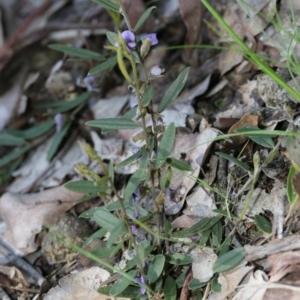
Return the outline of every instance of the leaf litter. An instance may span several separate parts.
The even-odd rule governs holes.
[[[235,134],[248,125],[267,130],[274,129],[298,131],[297,123],[293,120],[297,112],[297,100],[246,60],[227,34],[217,37],[210,27],[202,24],[200,14],[218,29],[218,26],[199,1],[193,1],[188,5],[181,0],[167,16],[164,4],[160,4],[156,13],[148,18],[139,32],[150,32],[155,26],[166,45],[191,44],[209,40],[212,44],[230,47],[226,50],[198,50],[194,49],[153,51],[147,58],[146,66],[163,63],[166,70],[165,77],[156,81],[157,89],[153,99],[155,106],[161,108],[160,101],[170,85],[187,64],[192,66],[185,88],[172,105],[162,113],[166,127],[173,123],[176,127],[175,142],[170,156],[188,164],[193,170],[182,172],[174,170],[169,186],[171,193],[164,201],[165,214],[173,231],[188,230],[202,221],[222,215],[239,217],[247,204],[249,208],[239,224],[220,222],[221,232],[216,231],[219,225],[208,226],[206,233],[195,231],[189,241],[206,238],[211,248],[180,246],[173,248],[188,254],[193,259],[192,274],[201,283],[209,281],[220,283],[220,292],[212,289],[207,299],[275,299],[289,292],[289,299],[297,299],[299,292],[297,276],[299,272],[297,210],[297,203],[288,203],[293,188],[298,193],[299,165],[297,155],[300,146],[295,137],[292,144],[279,137],[277,159],[267,156],[274,150],[261,145],[262,141],[247,134],[229,137],[225,142],[213,140],[225,133]],[[79,49],[85,48],[99,53],[105,43],[104,32],[113,25],[105,10],[92,3],[82,9],[80,0],[67,7],[64,0],[56,5],[52,4],[47,14],[42,6],[29,16],[30,24],[40,13],[40,19],[28,26],[25,19],[18,21],[25,36],[12,35],[14,22],[6,20],[10,36],[5,36],[5,43],[1,54],[1,76],[10,83],[0,85],[1,130],[27,129],[36,124],[51,120],[48,112],[62,107],[63,122],[75,120],[60,141],[52,160],[47,155],[53,140],[53,129],[41,137],[27,138],[24,146],[31,145],[23,151],[22,145],[13,150],[21,150],[19,161],[10,158],[12,148],[1,146],[1,186],[0,215],[3,225],[7,226],[1,237],[15,253],[23,256],[35,253],[44,238],[41,229],[69,210],[75,215],[86,214],[93,235],[90,239],[109,239],[90,218],[89,212],[106,200],[103,194],[86,195],[91,199],[74,207],[74,203],[85,195],[68,191],[61,184],[78,178],[73,169],[74,163],[86,164],[96,174],[104,175],[105,170],[99,167],[85,155],[78,143],[91,143],[96,152],[105,160],[105,166],[116,165],[133,155],[145,142],[137,144],[131,138],[139,132],[132,130],[103,134],[96,128],[87,128],[83,123],[93,119],[121,117],[129,110],[131,94],[127,92],[127,86],[114,68],[103,73],[98,87],[79,84],[97,63],[92,60],[84,61],[43,48],[48,39],[55,43],[73,44]],[[293,0],[294,12],[286,2],[281,5],[279,15],[282,21],[281,31],[272,20],[276,18],[274,1],[228,1],[222,9],[219,3],[215,6],[235,32],[256,53],[268,56],[270,64],[279,74],[290,73],[291,78],[284,80],[294,89],[298,89],[298,77],[288,69],[287,54],[294,53],[299,58],[299,50],[295,39],[288,34],[296,27],[288,16],[299,13],[298,2]],[[100,281],[107,281],[111,275],[104,269],[89,267],[84,270],[79,268],[76,275],[64,273],[62,279],[53,279],[59,285],[51,289],[44,299],[81,299],[88,294],[90,299],[114,299],[96,292]],[[244,247],[246,251],[245,260],[230,270],[214,274],[214,265],[222,249],[218,241],[219,234],[222,239],[232,235],[231,247]],[[123,1],[133,28],[148,4],[144,1],[136,1],[134,8],[129,1]],[[128,176],[139,169],[139,163],[133,162],[115,172],[118,189],[123,189]],[[261,160],[271,160],[263,165],[258,180],[252,190],[250,176],[253,169],[253,154],[264,150]],[[65,112],[60,100],[72,103],[85,89],[93,93],[77,107]],[[256,216],[261,216],[273,225],[271,237],[255,223]],[[219,158],[213,163],[212,157],[218,150],[242,161],[232,167],[232,161]],[[26,69],[18,67],[28,63],[28,57],[38,57],[42,61],[30,64]],[[26,88],[24,79],[34,72],[39,73]],[[297,172],[288,178],[290,159]],[[206,180],[209,174],[209,184],[199,186],[194,179]],[[31,10],[31,0],[23,6],[25,13]],[[292,205],[295,209],[292,218],[286,218]],[[26,98],[22,109],[18,109],[17,102]],[[12,55],[17,58],[17,69],[11,61]],[[143,232],[143,244],[151,238]],[[196,293],[190,288],[189,297],[195,297]],[[243,163],[250,173],[240,170]],[[254,267],[256,263],[261,266],[261,271]],[[31,47],[36,41],[41,47]],[[57,23],[61,28],[57,36]],[[13,20],[18,16],[13,10]],[[242,188],[243,193],[236,197]],[[289,43],[288,51],[284,46]],[[82,22],[78,25],[79,16]],[[157,230],[154,225],[150,229]]]

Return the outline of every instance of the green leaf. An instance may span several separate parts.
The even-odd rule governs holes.
[[[24,144],[25,140],[23,138],[15,136],[9,133],[0,133],[0,145],[3,146],[19,146],[23,144]]]
[[[111,31],[107,31],[106,34],[107,38],[113,47],[114,46],[115,46],[118,41],[119,37],[117,33]]]
[[[297,201],[298,196],[293,187],[292,180],[293,177],[297,172],[296,168],[292,165],[291,166],[289,170],[287,181],[287,190],[288,200],[290,204],[292,204],[296,201]]]
[[[22,148],[18,149],[18,150],[8,154],[1,158],[0,159],[0,168],[13,161],[16,159],[20,158],[19,157],[33,147],[31,146],[33,145],[27,145]]]
[[[123,277],[122,277],[118,280],[115,283],[110,290],[110,296],[117,296],[121,294],[133,281],[134,283],[134,279],[137,274],[137,270],[131,270],[126,273],[132,278],[131,280],[127,278]]]
[[[72,191],[80,193],[85,193],[89,194],[91,193],[95,194],[96,193],[105,191],[107,188],[108,187],[104,185],[98,186],[95,185],[94,182],[85,180],[80,180],[78,181],[71,181],[64,184],[64,187]]]
[[[197,279],[196,278],[192,278],[191,281],[190,281],[188,286],[190,291],[196,290],[203,287],[207,285],[207,282],[201,282]]]
[[[82,59],[89,60],[94,60],[103,61],[104,59],[104,57],[100,54],[96,52],[90,50],[78,48],[72,46],[59,44],[52,44],[48,45],[48,47],[54,50],[58,51],[63,52],[66,54],[74,56]]]
[[[232,268],[241,262],[244,258],[246,253],[245,249],[242,246],[241,248],[237,248],[230,251],[218,257],[216,261],[213,266],[213,271],[214,273],[218,273],[226,271]]]
[[[179,160],[174,158],[168,158],[166,161],[170,166],[176,169],[183,171],[193,171],[193,169],[189,164],[184,161]]]
[[[147,275],[149,283],[153,283],[160,277],[164,267],[165,261],[165,256],[160,254],[158,255],[156,255],[150,264]]]
[[[267,233],[271,233],[272,231],[272,227],[269,221],[264,217],[260,215],[255,215],[254,219],[255,223],[259,230],[260,230]]]
[[[208,230],[203,231],[201,235],[201,237],[199,243],[200,246],[205,246],[209,238],[211,233],[211,229],[206,229]]]
[[[259,129],[258,127],[248,125],[243,128],[236,130],[239,132],[243,133],[256,143],[264,147],[272,148],[274,147],[274,143],[271,137],[269,136],[264,136],[264,130]],[[247,134],[248,131],[252,131],[255,130],[259,133],[257,135],[253,134]]]
[[[140,127],[141,126],[137,123],[131,120],[123,118],[108,118],[104,119],[94,120],[86,122],[86,125],[94,127],[98,127],[103,129],[122,130],[128,129],[132,129]]]
[[[140,150],[136,153],[132,155],[117,165],[115,166],[115,170],[118,170],[136,161],[145,151],[145,149],[142,149]]]
[[[109,212],[101,210],[98,210],[94,212],[93,217],[96,223],[109,232],[112,232],[117,225],[119,221],[119,219],[115,216]]]
[[[187,270],[184,270],[176,279],[176,283],[178,288],[180,288],[184,285],[185,277],[186,279]]]
[[[132,195],[137,188],[140,182],[144,180],[146,180],[145,179],[147,175],[147,171],[144,169],[138,169],[138,170],[134,172],[132,176],[130,178],[125,188],[124,193],[123,195],[124,199],[129,199],[133,196]]]
[[[25,138],[26,139],[30,139],[35,138],[41,135],[42,135],[54,127],[55,123],[55,121],[53,120],[49,120],[49,121],[39,124],[31,128],[23,130],[9,130],[8,132],[19,137]]]
[[[96,250],[92,251],[92,254],[98,256],[96,257],[103,258],[112,257],[116,251],[117,247],[118,246],[106,247],[102,247],[104,246],[97,248]]]
[[[157,169],[161,167],[164,163],[168,157],[172,149],[174,143],[175,137],[175,125],[172,121],[172,123],[170,123],[163,135],[162,139],[158,147],[156,160],[155,163],[155,169]]]
[[[140,28],[149,16],[151,14],[152,10],[156,9],[156,7],[154,6],[150,7],[142,14],[142,15],[136,24],[133,30],[135,32]]]
[[[228,211],[227,210],[215,209],[211,211],[213,212],[226,217],[232,218],[235,216],[229,212],[230,215],[228,215]]]
[[[100,4],[100,5],[109,10],[119,13],[120,11],[120,10],[119,6],[110,0],[93,0],[93,2]]]
[[[52,142],[48,150],[47,156],[47,160],[50,161],[52,159],[60,145],[63,139],[67,133],[70,128],[72,121],[68,121],[64,126],[62,130],[54,135]]]
[[[220,283],[218,281],[218,277],[216,277],[212,280],[211,285],[211,290],[215,293],[219,293],[221,291],[222,287]]]
[[[96,238],[99,239],[103,238],[107,232],[105,229],[102,228],[98,230],[88,237],[82,245],[83,248],[85,248],[92,240]]]
[[[172,276],[168,276],[165,281],[164,284],[164,299],[167,300],[176,300],[177,298],[177,286],[175,281]]]
[[[160,113],[164,111],[177,97],[183,88],[188,77],[188,75],[190,68],[188,67],[181,72],[177,78],[170,87],[167,91],[160,103],[157,110]]]
[[[115,56],[109,59],[97,66],[90,70],[88,74],[91,75],[98,73],[99,73],[110,68],[112,69],[117,63],[117,56]]]
[[[120,219],[114,229],[112,230],[110,235],[107,241],[106,246],[109,247],[115,242],[120,235],[123,235],[127,233],[127,229],[126,224],[124,220],[125,219]]]
[[[139,299],[138,296],[140,296],[140,288],[135,286],[131,286],[130,284],[125,290],[118,294],[119,297],[118,298],[122,297],[124,298],[135,299]],[[112,286],[104,286],[106,287],[102,287],[97,290],[99,293],[105,295],[110,296],[110,291],[112,288]]]
[[[101,207],[96,207],[89,209],[85,211],[81,214],[80,213],[80,218],[92,218],[95,212],[99,210],[103,211],[104,209],[105,211],[105,207],[103,206],[99,206]]]
[[[149,86],[146,87],[144,95],[142,101],[142,103],[144,107],[148,106],[153,97],[154,92],[153,87],[149,85]]]
[[[216,152],[216,154],[228,160],[229,161],[233,162],[236,165],[248,172],[252,170],[251,169],[241,161],[234,157],[222,152]]]
[[[216,248],[220,247],[222,238],[222,225],[220,221],[219,220],[212,228],[212,238],[213,246]]]
[[[92,199],[98,195],[95,193],[88,193],[88,194],[79,199],[74,202],[76,204],[82,203]]]
[[[193,262],[193,259],[191,257],[184,254],[175,253],[175,254],[168,255],[167,254],[166,259],[170,264],[177,265],[184,265],[189,264]]]
[[[75,99],[71,101],[64,101],[64,103],[55,109],[54,109],[48,114],[52,115],[56,115],[54,114],[65,112],[70,110],[82,104],[90,98],[91,94],[90,92],[85,92]]]
[[[220,256],[226,253],[228,250],[231,243],[231,236],[230,236],[226,237],[226,238],[223,243],[220,250],[219,255]]]

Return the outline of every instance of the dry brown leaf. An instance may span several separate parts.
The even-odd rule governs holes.
[[[236,133],[238,129],[240,129],[246,126],[247,125],[253,126],[257,126],[258,124],[258,116],[253,115],[249,114],[246,114],[235,124],[230,128],[228,133]],[[231,137],[232,144],[235,146],[243,144],[249,139],[248,137],[241,135],[242,136]]]
[[[5,234],[5,237],[11,245],[24,253],[30,253],[36,250],[38,246],[35,242],[35,235],[41,231],[43,224],[47,223],[49,224],[60,215],[68,210],[73,206],[74,202],[83,196],[83,194],[72,192],[61,186],[55,188],[36,193],[21,195],[23,194],[5,193],[0,199],[0,217],[6,222],[8,229]]]
[[[134,28],[139,19],[146,9],[146,7],[143,1],[144,0],[134,0],[136,1],[128,0],[122,0],[124,7],[130,21],[132,28]],[[148,18],[137,32],[146,32],[151,33],[153,30],[155,24],[154,23],[154,18],[151,14]]]
[[[169,186],[171,190],[175,191],[175,202],[172,198],[165,201],[165,207],[166,213],[170,215],[175,214],[180,211],[184,203],[185,198],[187,194],[195,184],[195,179],[192,178],[197,178],[199,174],[200,168],[212,143],[212,142],[217,135],[217,131],[212,128],[207,128],[202,133],[198,134],[176,135],[173,149],[170,156],[180,160],[182,153],[185,153],[185,160],[190,164],[193,169],[193,172],[188,172],[190,176],[187,176],[181,172],[173,170],[173,174],[171,182]]]
[[[0,273],[5,275],[9,277],[9,279],[13,280],[16,283],[21,283],[24,287],[28,287],[29,285],[23,275],[21,271],[15,267],[1,266],[0,264]]]
[[[226,299],[226,297],[235,291],[239,284],[243,279],[253,268],[253,266],[247,266],[247,262],[246,261],[242,261],[241,263],[230,270],[222,273],[220,273],[218,280],[219,284],[221,284],[221,291],[218,293],[214,294],[215,297],[210,297],[209,300],[221,300]]]
[[[203,11],[203,7],[201,2],[197,0],[188,0],[190,1],[182,0],[178,0],[179,7],[180,13],[182,17],[186,27],[187,31],[185,42],[186,46],[187,45],[201,44],[202,39],[201,36],[201,27]],[[198,63],[192,58],[192,53],[197,51],[197,49],[185,49],[185,54],[188,61],[191,65]]]
[[[264,299],[264,295],[267,288],[267,286],[263,287],[262,286],[268,281],[268,277],[267,276],[263,271],[259,270],[258,270],[251,274],[251,275],[247,283],[243,281],[243,286],[234,297],[233,299],[236,300],[243,300],[247,299],[256,300],[260,300]]]
[[[117,299],[121,300],[125,300],[125,298],[116,298],[104,295],[98,293],[97,290],[100,286],[102,282],[106,281],[110,277],[110,273],[104,269],[97,267],[93,267],[91,268],[80,272],[75,274],[71,274],[66,276],[59,280],[59,285],[49,291],[43,300],[80,300],[84,299],[93,300],[113,300]]]

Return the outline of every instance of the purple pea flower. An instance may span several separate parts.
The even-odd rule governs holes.
[[[60,132],[64,125],[64,121],[63,116],[61,113],[59,113],[54,116],[54,120],[56,125],[56,132]]]
[[[136,203],[138,203],[140,199],[140,195],[141,197],[140,193],[140,189],[138,187],[132,195],[132,200]]]
[[[95,85],[95,81],[96,81],[94,76],[92,75],[90,75],[84,78],[84,82],[88,91],[93,92],[100,92],[99,88],[96,88]]]
[[[144,287],[145,283],[143,276],[140,274],[136,277],[135,276],[135,281],[138,283],[142,284],[141,285],[140,291],[143,296],[146,292],[146,288]]]
[[[128,52],[132,52],[132,51],[136,46],[135,37],[134,33],[128,30],[126,30],[122,32],[121,35],[127,46],[127,49],[130,51]]]
[[[150,33],[152,34],[147,34],[141,37],[141,39],[142,41],[146,39],[149,39],[151,42],[151,46],[158,44],[158,40],[156,34],[157,33]]]
[[[134,235],[137,231],[137,226],[136,225],[132,225],[131,227],[131,231]]]

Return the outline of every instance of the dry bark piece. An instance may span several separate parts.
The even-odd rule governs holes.
[[[62,186],[36,193],[21,195],[23,194],[5,193],[0,200],[0,216],[6,223],[8,227],[5,238],[8,239],[11,245],[24,253],[30,253],[35,251],[38,246],[35,241],[35,235],[41,231],[43,224],[51,224],[52,221],[63,213],[69,210],[73,206],[75,201],[81,198],[83,194],[73,192],[68,190]]]

